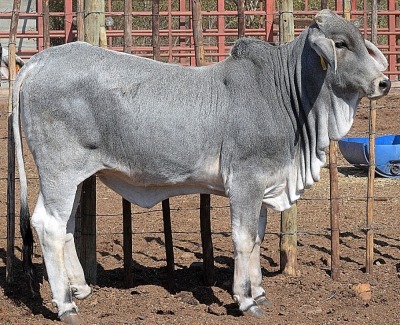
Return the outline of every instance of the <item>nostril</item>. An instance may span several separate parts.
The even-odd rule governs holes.
[[[379,82],[379,88],[381,88],[383,90],[389,91],[391,86],[391,81],[388,79],[386,79]]]

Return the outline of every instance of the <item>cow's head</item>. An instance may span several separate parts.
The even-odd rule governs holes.
[[[359,100],[363,97],[367,97],[371,99],[375,99],[387,94],[390,88],[390,80],[381,72],[387,69],[388,65],[387,60],[378,48],[370,42],[364,39],[358,29],[351,23],[329,10],[323,10],[315,16],[315,24],[310,27],[309,32],[309,41],[312,48],[320,55],[322,68],[323,70],[325,64],[329,65],[327,76],[331,88],[336,95],[345,94],[359,94]]]

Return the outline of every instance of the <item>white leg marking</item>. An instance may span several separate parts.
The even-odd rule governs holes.
[[[74,297],[78,299],[83,299],[90,295],[92,291],[90,287],[86,282],[83,269],[77,255],[76,249],[74,241],[75,220],[75,216],[77,208],[79,203],[82,185],[81,184],[78,188],[75,198],[74,204],[72,209],[70,218],[67,224],[67,231],[65,244],[64,259],[66,271],[69,279],[70,285],[71,290]]]
[[[260,247],[262,242],[264,238],[266,225],[267,221],[267,208],[263,205],[260,212],[258,227],[258,234],[256,240],[255,245],[250,257],[250,271],[251,289],[252,297],[258,302],[262,303],[267,301],[265,298],[265,291],[262,286],[262,276],[260,260]]]
[[[255,304],[254,300],[251,296],[251,286],[249,269],[250,257],[252,251],[254,246],[254,239],[247,234],[241,233],[242,234],[235,233],[233,230],[232,234],[234,243],[234,257],[235,261],[234,268],[234,276],[233,289],[234,299],[239,305],[240,310],[246,311]]]
[[[73,234],[67,232],[65,245],[64,258],[65,266],[70,285],[71,290],[74,297],[78,299],[83,299],[89,296],[92,291],[90,287],[86,282],[83,269],[79,261],[75,247],[74,239]]]
[[[45,206],[42,193],[40,193],[32,218],[32,224],[38,235],[42,250],[53,298],[53,302],[57,305],[59,317],[66,312],[77,312],[77,307],[72,299],[68,278],[64,262],[64,249],[66,237],[66,227],[67,219],[53,212],[52,215]]]
[[[251,279],[250,262],[252,253],[255,247],[255,242],[257,234],[256,231],[257,228],[241,224],[241,221],[237,219],[232,219],[232,237],[234,245],[234,257],[235,261],[234,268],[233,296],[235,301],[239,304],[239,309],[242,311],[249,311],[252,307],[256,305],[251,292],[252,288]]]
[[[257,249],[256,241],[259,236],[260,212],[264,192],[266,184],[261,172],[259,173],[254,169],[249,172],[245,171],[244,174],[240,168],[238,174],[231,176],[237,179],[229,186],[229,197],[231,209],[232,235],[234,246],[235,265],[234,270],[233,293],[235,299],[239,305],[239,309],[243,312],[248,312],[255,316],[262,316],[263,312],[257,305],[252,295],[252,281],[258,282],[255,287],[259,287],[261,283],[260,279],[259,244]],[[253,272],[251,268],[257,269]]]

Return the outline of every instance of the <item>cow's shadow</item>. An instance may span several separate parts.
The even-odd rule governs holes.
[[[175,286],[171,291],[168,280],[166,266],[156,267],[142,265],[132,260],[132,286],[130,286],[132,294],[139,293],[134,289],[143,285],[154,285],[162,287],[179,297],[179,293],[187,293],[195,299],[196,303],[203,304],[208,306],[216,304],[225,308],[228,315],[234,316],[238,316],[242,315],[232,300],[226,301],[222,301],[216,297],[212,288],[204,284],[204,276],[203,269],[200,263],[195,262],[187,266],[175,264],[174,277]],[[17,306],[25,305],[34,315],[42,314],[44,318],[51,320],[57,320],[57,315],[55,311],[50,309],[45,306],[45,302],[38,289],[34,294],[28,289],[28,283],[22,269],[22,261],[15,257],[13,262],[14,280],[12,284],[6,283],[6,267],[0,267],[0,285],[4,290],[5,296],[9,299]],[[234,262],[232,257],[221,255],[215,256],[215,263],[214,267],[215,279],[213,286],[231,293],[231,289],[233,276],[233,266]],[[98,262],[97,267],[97,281],[96,285],[100,288],[106,287],[110,287],[118,289],[126,289],[124,282],[124,271],[123,267],[111,269],[104,269],[102,265]],[[43,284],[44,271],[42,263],[34,263],[38,283]],[[277,272],[269,272],[263,267],[262,272],[264,277],[276,276]],[[0,258],[6,265],[6,251],[0,248]],[[102,255],[112,255],[106,252],[98,252]],[[118,255],[114,257],[118,260]]]
[[[368,169],[366,168],[361,168],[353,166],[341,166],[343,167],[338,167],[338,172],[346,176],[348,176],[362,178],[368,177]]]
[[[140,286],[147,285],[154,285],[162,287],[179,298],[185,293],[189,293],[194,298],[197,303],[208,306],[216,304],[225,308],[228,315],[235,316],[241,316],[242,314],[233,300],[223,301],[216,297],[211,286],[207,286],[204,282],[204,272],[201,262],[194,262],[187,266],[175,262],[174,277],[174,288],[169,287],[168,275],[166,266],[156,267],[142,265],[132,260],[132,294],[140,294],[134,289]],[[218,255],[214,257],[214,280],[213,287],[219,288],[231,294],[232,282],[233,278],[234,262],[233,258],[223,255]],[[126,289],[124,282],[124,268],[105,269],[98,263],[97,274],[97,287],[111,287],[121,289]],[[263,277],[273,277],[281,272],[271,272],[262,267],[262,273]],[[174,248],[184,252],[188,250],[180,245],[174,245]],[[147,255],[143,250],[140,254],[151,260],[155,260],[153,256]],[[201,259],[201,253],[193,253],[197,259]],[[270,258],[269,263],[273,266],[278,265]],[[101,255],[112,255],[106,252],[100,252]],[[163,246],[162,239],[159,245]],[[119,256],[113,256],[118,260]],[[160,259],[156,259],[158,263]]]
[[[4,290],[4,295],[17,306],[25,305],[34,315],[42,315],[47,319],[55,321],[58,314],[46,307],[38,289],[39,285],[42,284],[43,274],[43,268],[42,264],[34,264],[36,273],[37,283],[36,281],[37,287],[34,288],[34,292],[28,289],[29,287],[28,282],[24,274],[21,260],[14,258],[13,261],[13,279],[12,283],[6,283],[6,266],[0,267],[0,285]],[[0,257],[6,265],[6,252],[2,247],[0,250]]]

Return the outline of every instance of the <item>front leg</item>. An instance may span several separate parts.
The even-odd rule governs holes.
[[[238,304],[241,311],[245,313],[248,312],[256,316],[260,316],[264,314],[257,304],[255,298],[264,297],[265,293],[261,286],[261,272],[259,258],[259,250],[262,235],[261,237],[259,233],[259,225],[260,211],[262,203],[263,191],[266,187],[258,180],[252,180],[248,177],[243,177],[244,182],[240,182],[233,184],[229,191],[229,195],[231,208],[232,230],[232,236],[234,248],[234,257],[235,263],[234,267],[233,298]]]
[[[270,301],[266,298],[265,291],[262,286],[262,276],[260,260],[260,248],[261,244],[264,239],[265,232],[267,220],[267,208],[263,205],[260,212],[258,226],[258,232],[254,248],[251,254],[250,259],[250,272],[251,288],[252,296],[256,303],[260,306],[270,306]]]

